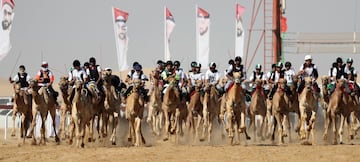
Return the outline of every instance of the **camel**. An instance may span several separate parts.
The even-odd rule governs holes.
[[[20,138],[23,138],[23,143],[25,142],[26,134],[29,127],[28,122],[31,121],[32,121],[31,106],[31,96],[28,94],[27,94],[26,90],[22,89],[20,83],[15,83],[13,84],[14,92],[14,98],[13,113],[12,117],[13,123],[12,131],[11,132],[11,136],[15,136],[15,122],[16,114],[19,112],[21,115],[21,121]]]
[[[256,79],[255,82],[256,88],[252,95],[252,99],[248,109],[250,117],[250,121],[249,128],[253,125],[254,129],[254,141],[256,141],[256,135],[257,137],[256,131],[256,127],[255,115],[260,115],[260,130],[258,133],[258,135],[260,135],[262,140],[264,140],[265,139],[263,133],[264,126],[267,109],[266,106],[266,101],[264,92],[263,87],[263,81],[260,79]]]
[[[89,91],[92,98],[91,101],[92,106],[93,104],[93,109],[91,109],[92,118],[90,120],[86,127],[88,134],[88,142],[94,142],[95,140],[93,137],[93,126],[95,122],[95,119],[97,119],[97,123],[96,129],[98,134],[98,138],[101,142],[101,137],[106,137],[106,133],[107,133],[104,128],[103,119],[102,117],[105,116],[105,107],[104,105],[105,101],[105,97],[103,94],[99,93],[99,90],[97,84],[94,82],[88,82],[87,85],[87,90]]]
[[[226,118],[226,130],[228,134],[230,146],[231,144],[232,146],[235,130],[238,132],[238,139],[240,142],[240,133],[245,133],[246,139],[247,140],[251,139],[250,138],[247,134],[246,130],[245,121],[245,113],[246,109],[245,100],[245,95],[243,90],[241,86],[241,77],[240,79],[241,74],[238,72],[233,72],[233,74],[234,82],[232,86],[230,86],[226,95],[222,101],[221,105],[220,114],[219,116],[221,120],[225,120],[223,119]]]
[[[214,118],[215,120],[218,116],[220,112],[219,94],[215,86],[208,83],[206,83],[204,89],[205,93],[203,99],[203,113],[203,133],[201,138],[200,139],[202,142],[205,138],[206,133],[207,135],[207,139],[209,144],[211,141],[211,135]],[[206,131],[207,129],[207,133]]]
[[[140,94],[141,81],[138,79],[134,79],[133,82],[133,86],[132,93],[127,97],[126,102],[126,118],[129,122],[129,126],[128,139],[130,142],[131,140],[134,145],[135,146],[139,146],[146,143],[141,130],[141,120],[143,116],[144,106],[144,101],[141,99]]]
[[[348,95],[344,90],[344,86],[346,81],[344,79],[340,79],[336,81],[336,87],[334,91],[330,97],[327,113],[326,124],[323,136],[324,140],[328,139],[327,138],[328,129],[331,123],[333,123],[333,144],[337,144],[337,133],[339,136],[340,140],[340,144],[343,144],[343,131],[344,123],[346,122],[348,126],[348,133],[350,140],[354,137],[353,136],[350,130],[350,114],[353,110],[355,105],[355,101],[352,96]],[[339,130],[337,130],[337,115],[341,116]]]
[[[40,144],[44,144],[45,146],[45,124],[49,111],[53,121],[53,127],[55,134],[55,140],[58,144],[60,142],[59,138],[55,129],[55,116],[56,111],[55,102],[56,102],[53,97],[49,94],[46,86],[42,87],[38,86],[38,84],[37,80],[31,80],[30,83],[29,87],[32,95],[32,114],[33,118],[32,119],[31,130],[30,134],[32,134],[32,138],[33,140],[32,144],[35,145],[36,141],[34,129],[36,124],[36,115],[38,111],[42,120],[41,132],[40,130],[41,135]]]
[[[304,78],[305,83],[305,87],[299,95],[299,104],[300,116],[301,120],[300,137],[303,140],[307,140],[304,142],[309,142],[309,133],[311,133],[312,139],[312,144],[315,144],[315,135],[314,137],[315,130],[314,132],[315,126],[315,119],[318,107],[318,101],[316,97],[314,96],[316,95],[313,88],[313,83],[312,78],[308,77]]]
[[[191,127],[194,135],[194,141],[198,139],[199,132],[199,128],[202,120],[203,115],[203,111],[202,96],[201,92],[203,84],[202,80],[196,80],[194,87],[194,91],[190,94],[190,101],[188,105],[188,109],[189,113],[188,117],[189,127],[191,130]]]
[[[296,114],[295,117],[296,122],[295,131],[296,132],[300,133],[300,125],[301,121],[300,119],[299,100],[299,95],[297,91],[297,86],[294,84],[297,84],[298,80],[298,75],[296,75],[292,77],[292,82],[291,84],[287,84],[289,87],[291,94],[289,95],[285,95],[285,100],[288,105],[289,111],[289,113],[293,113]],[[289,141],[291,141],[291,131],[290,118],[286,118],[285,120],[284,118],[283,126],[287,128],[288,132],[284,132],[287,133],[289,137]]]
[[[110,139],[113,145],[116,145],[116,131],[118,124],[118,113],[120,110],[121,100],[120,93],[115,91],[117,90],[115,88],[111,83],[111,74],[109,73],[105,73],[104,78],[105,99],[104,104],[105,112],[107,117],[102,119],[106,120],[105,122],[109,121],[109,127],[112,132]]]
[[[169,76],[168,81],[169,82],[168,87],[166,87],[165,93],[163,97],[162,108],[164,114],[165,122],[164,136],[163,140],[166,141],[169,139],[170,133],[175,133],[175,143],[178,143],[178,136],[180,133],[180,124],[179,126],[180,114],[181,114],[179,106],[180,102],[180,97],[179,92],[177,88],[177,83],[174,77],[170,77]],[[169,129],[170,127],[171,125],[171,129]]]
[[[59,129],[60,138],[63,140],[65,140],[66,136],[66,118],[67,112],[70,112],[71,110],[71,104],[69,100],[69,97],[71,93],[71,86],[69,86],[68,78],[66,77],[61,77],[58,84],[61,92],[63,101],[60,106],[60,131]]]
[[[160,135],[161,124],[162,122],[163,114],[161,106],[161,88],[159,84],[159,72],[156,72],[152,75],[150,75],[151,82],[153,86],[150,94],[150,98],[148,111],[147,122],[150,126],[153,133],[154,134],[158,136]]]
[[[69,144],[73,144],[74,128],[75,130],[76,142],[76,146],[79,147],[83,148],[84,146],[84,141],[86,129],[86,125],[90,124],[92,119],[94,115],[94,106],[92,102],[92,97],[90,93],[87,89],[83,88],[84,84],[82,81],[78,80],[76,81],[75,82],[75,94],[73,99],[72,104],[71,116],[72,118],[70,126],[70,131]]]
[[[279,145],[282,145],[284,142],[284,137],[286,137],[283,124],[284,120],[284,119],[288,118],[288,114],[289,110],[288,105],[285,100],[285,90],[286,80],[282,78],[280,78],[277,84],[278,85],[275,93],[273,97],[272,104],[272,113],[275,118],[274,125],[271,139],[273,143],[275,139],[275,130],[277,125],[278,127]]]
[[[322,96],[320,102],[322,109],[323,115],[326,122],[327,114],[327,110],[329,105],[330,98],[329,94],[330,96],[327,86],[329,83],[329,81],[330,77],[328,76],[323,76],[321,77],[322,85],[321,89],[322,93]],[[326,127],[326,123],[325,121],[324,124],[324,128]]]

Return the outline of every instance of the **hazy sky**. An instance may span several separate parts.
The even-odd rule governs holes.
[[[128,57],[128,62],[139,61],[145,67],[153,67],[156,61],[163,58],[164,52],[163,11],[165,4],[171,10],[176,22],[176,26],[171,38],[170,46],[173,58],[181,61],[184,68],[188,69],[189,63],[195,59],[195,5],[197,4],[209,12],[211,21],[210,38],[210,61],[215,61],[222,71],[227,66],[227,62],[234,50],[235,10],[235,0],[30,0],[16,0],[15,16],[11,36],[11,40],[13,47],[9,55],[0,62],[0,77],[5,78],[16,73],[18,65],[24,64],[32,77],[39,68],[42,60],[48,61],[57,78],[65,73],[75,59],[79,59],[82,63],[92,56],[96,56],[98,63],[105,67],[110,67],[117,71],[117,62],[115,40],[113,28],[111,7],[115,6],[129,12],[128,27],[129,44]],[[359,9],[360,3],[355,0],[288,0],[286,14],[289,32],[349,32],[360,31],[360,13]],[[331,63],[338,55],[333,54],[327,55],[313,55],[315,64],[317,62],[321,75],[326,73]],[[243,17],[245,29],[249,28],[253,0],[238,0],[238,2],[247,8]],[[303,59],[304,55],[287,54],[284,58],[293,62],[294,66],[298,69]],[[262,49],[257,54],[255,63],[262,63]],[[357,69],[360,65],[357,61],[360,57],[352,55],[341,55],[345,58],[350,56],[356,58],[354,64]],[[257,20],[257,25],[263,23],[261,13]],[[251,46],[255,46],[257,37],[252,39]],[[15,65],[15,71],[11,74],[11,70]],[[15,63],[20,52],[19,62]]]

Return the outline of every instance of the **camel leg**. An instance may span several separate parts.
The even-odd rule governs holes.
[[[296,123],[297,123],[295,127],[295,131],[299,136],[300,134],[301,121],[300,112],[297,112],[295,116],[296,116]]]
[[[75,128],[75,124],[73,118],[72,120],[72,116],[70,119],[69,132],[69,143],[68,141],[69,145],[72,145],[73,141],[74,134]]]
[[[36,140],[35,131],[36,121],[36,117],[37,111],[35,110],[32,111],[33,116],[31,124],[31,128],[30,133],[32,136],[32,145],[36,145]]]
[[[325,123],[325,127],[323,135],[323,140],[327,140],[328,129],[331,123],[330,113],[328,112],[326,112],[326,116],[325,120],[326,118]]]
[[[108,114],[107,112],[103,112],[102,115],[102,121],[101,125],[102,125],[101,129],[102,135],[103,137],[107,137],[108,123],[108,117],[109,119]]]
[[[180,127],[181,127],[180,122],[180,112],[179,108],[176,108],[175,117],[175,124],[174,124],[176,128],[175,139],[175,144],[178,144],[179,143]]]
[[[140,142],[141,138],[140,131],[141,127],[140,129],[141,122],[140,124],[140,118],[138,117],[136,117],[134,121],[135,137],[136,141],[135,139],[135,146],[138,147],[140,146]]]
[[[353,138],[351,125],[350,116],[349,116],[344,120],[346,120],[347,126],[347,131],[348,139],[349,143],[352,143]]]
[[[300,108],[301,112],[301,116],[300,114],[301,119],[300,134],[300,139],[306,139],[305,122],[306,124],[307,115],[305,111],[304,113],[305,109],[306,108],[301,107],[303,108]]]
[[[23,138],[21,139],[23,139],[22,144],[26,143],[25,142],[26,134],[26,129],[27,131],[26,126],[26,117],[24,113],[21,113],[21,124],[20,133],[21,135],[19,139]]]
[[[289,114],[288,112],[285,116],[284,114],[283,124],[284,132],[283,136],[285,137],[289,137],[289,138],[290,143],[292,139],[291,138],[291,130],[290,132],[291,128]]]
[[[276,113],[275,116],[276,120],[278,124],[278,134],[279,140],[278,138],[279,145],[280,145],[284,144],[283,135],[283,123],[282,125],[283,121],[282,122],[283,118],[279,113]]]
[[[54,107],[49,110],[50,112],[50,113],[52,120],[52,125],[55,135],[55,140],[58,145],[60,141],[60,140],[57,134],[56,127],[56,120],[55,122],[56,118],[55,120],[56,116],[56,108]]]
[[[344,115],[340,115],[340,120],[339,131],[338,129],[340,143],[341,144],[345,143],[343,141],[343,134],[344,130],[343,132],[345,122],[345,118]]]
[[[229,111],[227,111],[226,114],[226,118],[227,122],[226,129],[228,133],[228,136],[230,140],[230,145],[234,144],[233,143],[234,134],[233,123],[233,118],[232,120],[233,116],[232,113]]]
[[[45,125],[47,117],[47,113],[43,113],[41,114],[42,118],[42,121],[40,133],[41,135],[40,140],[40,144],[46,145],[44,144],[46,144],[45,133],[45,129],[46,131]]]
[[[212,143],[211,142],[212,127],[213,125],[214,115],[210,115],[212,116],[209,116],[208,129],[208,138],[207,136],[208,140],[208,144]]]
[[[153,123],[155,130],[155,134],[158,136],[160,136],[160,130],[162,127],[162,112],[160,112],[162,111],[158,112],[158,114],[153,117]]]
[[[206,130],[210,128],[208,128],[209,124],[209,114],[207,110],[206,112],[206,108],[204,108],[203,115],[203,128],[202,135],[200,139],[200,141],[204,141],[205,139]]]
[[[324,128],[328,127],[327,126],[327,122],[326,121],[328,120],[327,117],[328,119],[327,110],[323,108],[323,112],[324,122],[325,120],[324,124]]]
[[[62,108],[61,107],[60,114],[60,128],[59,133],[60,131],[60,136],[61,140],[65,140],[66,136],[65,127],[66,123],[65,125],[66,117],[66,109]]]
[[[335,113],[332,112],[331,114],[331,118],[333,122],[333,144],[336,145],[337,143],[337,128],[336,124],[337,122]]]
[[[169,138],[169,129],[170,123],[169,114],[168,110],[164,110],[165,123],[164,136],[163,141],[167,141]]]
[[[199,116],[195,117],[196,121],[196,125],[195,136],[194,141],[198,139],[199,139],[199,130],[202,119],[202,118],[199,114],[197,115]]]
[[[153,134],[155,134],[155,122],[154,109],[152,105],[152,104],[151,102],[148,108],[148,113],[146,121],[149,125],[151,129]]]
[[[255,119],[255,115],[254,114],[250,114],[250,119],[249,128],[248,128],[249,130],[252,126],[253,128],[254,142],[256,142],[256,135],[257,137],[256,132],[256,126],[255,121],[256,123]]]
[[[265,115],[260,115],[260,118],[259,116],[260,119],[259,120],[260,124],[259,122],[260,128],[258,136],[260,136],[262,141],[264,141],[265,140],[264,135],[264,127]]]
[[[12,117],[12,123],[13,121],[12,126],[11,136],[14,137],[15,135],[15,131],[16,133],[15,128],[15,121],[18,110],[17,112],[17,107],[16,109],[14,105]]]
[[[80,146],[82,148],[84,148],[84,144],[85,134],[85,125],[86,127],[85,123],[80,121],[80,130],[79,134]]]

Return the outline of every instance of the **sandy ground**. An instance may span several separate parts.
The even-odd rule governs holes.
[[[297,139],[296,133],[291,135],[294,142],[289,143],[288,139],[285,140],[286,144],[281,146],[271,145],[269,140],[262,141],[258,142],[248,141],[246,146],[244,141],[241,141],[240,145],[229,146],[226,139],[221,138],[219,129],[214,130],[214,142],[211,144],[197,142],[193,143],[190,137],[186,135],[180,138],[180,144],[176,145],[170,141],[163,142],[160,137],[156,137],[149,133],[147,126],[143,126],[144,134],[147,141],[147,145],[140,147],[132,147],[125,140],[125,132],[126,122],[121,121],[119,132],[117,136],[118,141],[116,146],[111,146],[107,139],[102,142],[98,140],[93,143],[86,143],[84,149],[77,148],[73,145],[69,146],[66,141],[62,141],[60,145],[56,145],[53,138],[49,138],[47,145],[36,146],[30,145],[30,139],[26,139],[26,143],[18,147],[18,137],[8,137],[8,141],[4,141],[4,129],[0,130],[0,161],[104,161],[197,161],[289,161],[310,161],[314,160],[319,161],[356,161],[360,159],[357,155],[360,150],[360,139],[356,138],[353,142],[353,145],[346,144],[342,145],[332,145],[327,141],[322,141],[322,128],[316,133],[318,144],[314,146],[301,145]],[[252,130],[249,135],[253,135]]]

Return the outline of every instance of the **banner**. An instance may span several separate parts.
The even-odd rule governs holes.
[[[1,0],[1,4],[0,9],[1,7],[0,18],[1,25],[0,30],[0,61],[4,59],[8,54],[11,49],[10,36],[14,15],[14,10],[15,4],[13,0]]]
[[[117,53],[118,62],[119,70],[122,71],[128,69],[127,58],[128,43],[129,39],[127,35],[127,28],[126,23],[128,19],[128,13],[117,8],[113,7],[113,19],[115,36]]]
[[[165,33],[165,53],[164,60],[166,61],[171,59],[169,44],[170,42],[170,36],[174,29],[175,25],[175,21],[172,14],[171,13],[168,8],[165,7],[165,29],[164,27]]]
[[[201,63],[202,67],[202,69],[206,69],[208,67],[209,55],[210,37],[209,39],[210,33],[210,16],[208,12],[203,9],[199,7],[197,7],[196,12],[197,17],[196,18],[196,28],[197,50],[197,61]]]
[[[235,57],[238,56],[243,57],[245,49],[244,50],[245,42],[245,33],[242,20],[242,15],[246,8],[238,4],[236,4],[236,23],[235,40]]]

